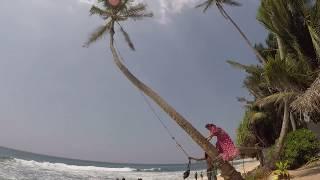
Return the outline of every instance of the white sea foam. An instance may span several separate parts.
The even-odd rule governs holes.
[[[153,171],[161,171],[161,168],[152,168],[148,169],[141,169],[141,171],[146,171],[144,172]]]
[[[9,159],[5,161],[0,161],[0,179],[8,179],[12,180],[21,179],[30,180],[37,179],[54,180],[58,179],[71,180],[75,179],[79,180],[99,180],[103,179],[108,180],[113,180],[124,177],[128,180],[136,180],[141,177],[144,180],[178,180],[182,179],[183,172],[181,170],[176,172],[162,172],[160,168],[154,168],[136,169],[131,167],[115,168],[105,167],[85,166],[69,165],[61,163],[39,162],[31,160],[25,160],[14,158],[16,159]],[[235,163],[236,167],[240,167],[242,160]],[[195,172],[191,172],[190,177],[193,177]],[[244,162],[252,161],[248,159]],[[205,172],[204,170],[201,172]]]
[[[121,168],[109,168],[105,167],[87,166],[83,166],[69,165],[61,163],[40,162],[35,161],[31,160],[31,161],[19,159],[13,159],[17,162],[27,166],[44,169],[48,169],[60,171],[68,171],[72,170],[77,171],[90,171],[109,172],[129,172],[136,171],[136,169],[127,167]]]
[[[93,180],[102,180],[100,179],[112,180],[124,177],[128,180],[136,180],[141,177],[144,180],[181,180],[183,172],[159,172],[162,170],[159,168],[149,168],[137,170],[137,169],[127,167],[121,168],[111,168],[103,167],[87,166],[83,166],[69,165],[61,163],[39,162],[31,160],[24,160],[15,158],[10,160],[0,162],[0,179],[11,179],[9,180],[24,179],[28,180],[35,179],[39,179],[52,180],[61,179],[68,180],[79,179],[84,180],[88,179]]]

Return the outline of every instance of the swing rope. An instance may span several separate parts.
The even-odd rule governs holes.
[[[246,174],[245,166],[244,163],[244,159],[242,159],[242,165],[244,174]]]
[[[158,119],[161,124],[165,129],[168,134],[171,138],[176,144],[179,148],[184,154],[188,159],[190,157],[186,151],[182,146],[176,139],[172,134],[168,128],[159,115],[151,104],[149,100],[147,98],[143,93],[141,90],[139,91],[141,95],[145,102],[148,106],[156,118],[157,119]]]
[[[171,138],[175,143],[177,147],[182,151],[187,158],[191,157],[189,155],[179,142],[176,139],[170,131],[169,129],[163,121],[159,114],[156,111],[150,102],[147,98],[145,94],[138,88],[140,94],[145,102],[148,106],[151,111],[155,117],[161,124]],[[119,55],[120,60],[125,64],[124,59],[123,59],[121,54],[117,46],[114,42],[116,50]]]

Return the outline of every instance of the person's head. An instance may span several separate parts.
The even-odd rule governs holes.
[[[207,124],[206,123],[205,128],[209,130],[213,127],[215,127],[215,125],[213,124]]]

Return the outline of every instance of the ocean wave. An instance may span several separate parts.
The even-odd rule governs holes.
[[[14,160],[24,166],[27,166],[40,169],[46,169],[60,171],[71,171],[69,170],[78,171],[88,171],[111,172],[130,172],[137,171],[137,169],[131,168],[130,167],[116,168],[101,167],[93,166],[84,166],[70,165],[62,163],[57,163],[43,162],[39,162],[31,160],[25,160],[14,158]]]
[[[162,169],[160,168],[151,168],[149,169],[143,169],[139,170],[139,169],[136,171],[150,172],[161,172]]]
[[[169,180],[180,180],[183,172],[162,172],[160,167],[156,167],[144,168],[138,169],[130,167],[115,168],[109,167],[84,166],[70,165],[62,163],[39,162],[32,160],[26,160],[15,158],[8,161],[4,161],[0,162],[0,179],[6,179],[10,180],[23,179],[28,180],[39,179],[54,180],[58,179],[71,180],[88,180],[86,179],[95,180],[107,179],[112,180],[124,177],[128,180],[135,180],[139,178],[146,180],[160,180],[164,179]]]
[[[2,161],[13,160],[15,158],[10,157],[0,156],[0,161]]]

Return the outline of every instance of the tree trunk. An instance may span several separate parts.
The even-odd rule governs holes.
[[[286,54],[283,45],[284,47],[282,39],[277,35],[276,36],[278,47],[278,49],[281,61],[283,59],[284,59]]]
[[[114,46],[113,41],[113,36],[111,33],[110,40],[110,47],[113,57],[115,63],[120,70],[126,77],[131,83],[149,97],[161,107],[180,127],[208,154],[210,158],[214,159],[218,156],[218,152],[214,146],[209,142],[206,139],[202,134],[198,131],[180,114],[171,106],[154,91],[134,76],[121,61]],[[221,176],[226,179],[235,180],[241,180],[243,179],[240,173],[235,170],[233,166],[231,166],[227,161],[219,160],[220,167],[221,171]]]
[[[284,142],[285,136],[286,136],[289,124],[289,109],[288,111],[289,106],[287,100],[284,100],[284,112],[282,126],[281,130],[280,135],[276,144],[274,154],[274,161],[275,161],[279,160],[280,154],[282,150]]]
[[[248,38],[245,34],[235,22],[224,9],[221,5],[218,5],[218,8],[221,8],[222,11],[228,20],[230,20],[230,21],[240,34],[246,42],[248,45],[250,47],[257,57],[260,63],[266,63],[266,61],[258,51],[252,44]]]
[[[291,111],[290,113],[290,119],[293,132],[294,130],[295,132],[297,128],[296,123],[296,122],[292,113]]]

